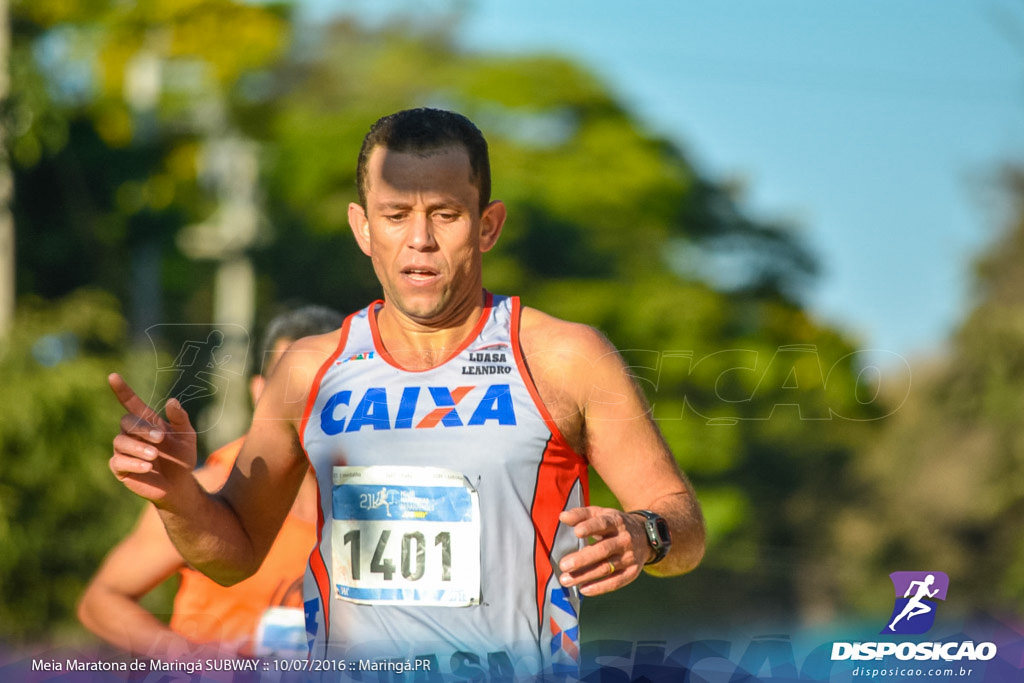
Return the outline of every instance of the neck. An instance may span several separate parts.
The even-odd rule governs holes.
[[[462,306],[454,307],[445,317],[428,321],[418,320],[407,315],[386,301],[376,314],[377,325],[383,345],[394,361],[403,367],[412,370],[425,370],[441,364],[457,352],[478,322],[482,313],[485,296],[482,289],[480,295]]]

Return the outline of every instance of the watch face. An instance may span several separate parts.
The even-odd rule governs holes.
[[[660,534],[654,521],[649,519],[645,523],[645,531],[647,535],[649,544],[656,549],[660,546],[661,542]]]
[[[648,510],[636,510],[632,512],[644,517],[644,527],[650,547],[655,551],[654,557],[647,561],[647,565],[659,562],[668,555],[671,544],[671,539],[668,524],[662,517]]]
[[[659,517],[656,521],[656,526],[658,534],[662,543],[667,544],[671,543],[669,528],[667,522],[663,519]]]

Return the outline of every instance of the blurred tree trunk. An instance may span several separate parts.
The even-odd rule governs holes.
[[[13,217],[11,211],[11,204],[13,196],[13,178],[7,151],[7,129],[6,124],[0,125],[0,340],[7,336],[13,319],[15,296],[15,246]],[[0,0],[0,105],[5,104],[8,98],[10,89],[9,62],[10,33],[8,0]]]

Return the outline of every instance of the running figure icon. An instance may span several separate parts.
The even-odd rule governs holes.
[[[935,582],[935,574],[928,574],[924,580],[911,582],[903,598],[910,598],[903,609],[889,625],[888,629],[893,632],[897,623],[904,618],[909,621],[913,617],[931,612],[934,608],[931,604],[924,602],[924,598],[933,598],[939,591],[938,587],[934,590],[928,590]],[[916,592],[912,598],[911,593],[915,591],[916,586]]]

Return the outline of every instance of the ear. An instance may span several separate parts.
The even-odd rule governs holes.
[[[265,376],[257,374],[250,378],[249,387],[251,397],[253,405],[257,404],[266,384]]]
[[[480,248],[481,252],[486,252],[495,246],[501,233],[507,214],[507,208],[501,200],[494,200],[486,207],[481,215],[480,240]]]
[[[350,227],[359,246],[365,255],[370,256],[371,254],[369,230],[369,224],[365,209],[359,204],[354,202],[349,204],[348,211],[348,219]]]

